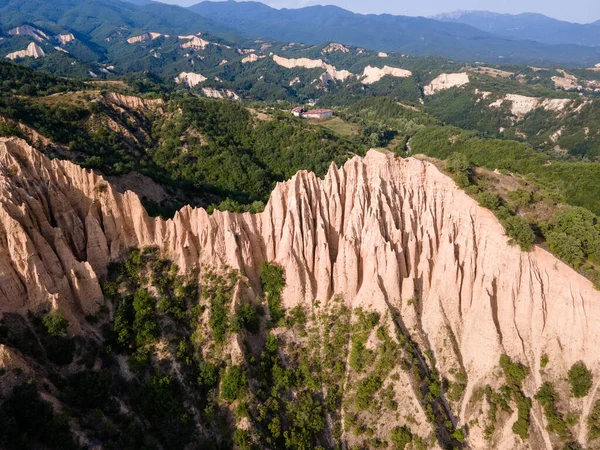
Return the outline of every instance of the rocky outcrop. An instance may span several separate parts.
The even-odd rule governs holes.
[[[346,70],[339,70],[335,67],[326,63],[320,59],[315,60],[307,58],[290,59],[274,55],[273,56],[273,61],[278,65],[290,69],[300,67],[308,69],[313,69],[320,68],[325,69],[325,73],[320,78],[322,82],[339,81],[344,81],[355,76],[350,72]]]
[[[163,37],[167,38],[170,36],[159,33],[153,32],[146,32],[146,33],[128,38],[127,41],[130,44],[134,44],[142,42],[154,40],[158,38]]]
[[[328,54],[336,52],[347,53],[349,53],[350,50],[342,44],[338,43],[330,43],[327,47],[323,48],[321,52],[323,54]]]
[[[252,53],[247,56],[246,56],[241,60],[242,64],[245,64],[259,61],[261,59],[265,58],[265,56],[261,55],[260,56],[253,53]]]
[[[453,73],[449,74],[445,73],[442,73],[428,84],[424,88],[424,95],[433,95],[437,92],[455,87],[460,87],[465,85],[469,83],[469,78],[467,73]]]
[[[213,88],[202,88],[201,91],[203,95],[209,98],[213,98],[222,99],[228,98],[238,100],[241,98],[236,93],[231,90],[225,89],[221,90]]]
[[[599,374],[600,296],[590,282],[539,247],[526,254],[510,244],[497,220],[431,164],[415,159],[397,159],[390,155],[371,150],[365,158],[354,157],[341,168],[332,165],[323,180],[304,170],[275,188],[264,212],[256,215],[217,212],[209,216],[204,209],[183,207],[171,221],[148,217],[135,193],[119,193],[101,177],[66,161],[50,160],[18,139],[0,139],[0,312],[35,310],[50,303],[68,312],[70,318],[93,312],[103,302],[98,280],[106,273],[107,262],[118,259],[130,247],[157,247],[183,270],[227,266],[241,271],[251,292],[260,292],[260,262],[275,261],[283,267],[287,283],[282,298],[286,308],[301,304],[313,309],[337,296],[350,306],[398,314],[404,327],[421,348],[431,350],[441,376],[452,379],[452,373],[463,372],[467,379],[464,399],[455,411],[458,424],[470,423],[469,442],[470,448],[521,448],[517,438],[511,431],[512,422],[495,424],[499,438],[492,444],[482,438],[485,415],[472,397],[478,387],[498,385],[498,359],[504,352],[530,368],[523,392],[531,398],[544,379],[563,379],[571,364],[582,359],[595,374]],[[540,409],[533,408],[531,424],[532,448],[552,448]],[[587,406],[595,398],[595,390],[581,405],[580,427],[585,427]],[[542,373],[539,365],[543,354],[551,361]]]
[[[48,35],[42,31],[29,25],[23,25],[14,28],[8,31],[8,34],[12,36],[27,36],[31,37],[39,42],[50,39]]]
[[[412,76],[412,72],[408,70],[386,66],[382,68],[373,67],[369,65],[364,69],[362,83],[365,84],[373,84],[381,80],[384,76],[389,76],[401,78],[406,78]]]
[[[578,83],[578,79],[574,75],[568,74],[565,70],[558,69],[557,71],[562,76],[552,76],[551,78],[556,88],[560,89],[569,90],[575,90],[581,87]]]
[[[191,36],[191,40],[190,38],[186,43],[181,45],[181,48],[190,48],[204,50],[211,43],[197,36]]]
[[[190,88],[195,86],[207,80],[207,78],[200,74],[195,73],[181,72],[175,79],[175,83],[183,83],[187,84]]]
[[[135,96],[130,96],[121,94],[114,92],[108,92],[103,95],[105,101],[122,108],[131,109],[137,109],[148,110],[160,108],[165,105],[163,99],[146,99]]]
[[[31,42],[28,46],[27,49],[10,53],[6,57],[7,59],[14,60],[29,57],[31,57],[36,59],[45,56],[45,53],[43,49],[35,43]]]
[[[64,45],[75,40],[75,36],[71,33],[67,34],[61,34],[56,36],[56,39],[63,45]]]
[[[564,110],[572,101],[571,99],[548,99],[531,97],[515,94],[507,94],[489,105],[489,107],[496,108],[501,107],[506,102],[508,102],[510,106],[510,112],[519,119],[522,118],[527,114],[538,108],[541,108],[548,111],[559,112]]]

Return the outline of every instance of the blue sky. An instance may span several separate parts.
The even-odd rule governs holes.
[[[294,8],[318,4],[334,4],[359,13],[388,13],[392,14],[429,16],[444,12],[451,12],[457,10],[486,10],[504,13],[539,12],[558,19],[585,23],[600,20],[600,0],[422,0],[418,1],[410,0],[326,0],[262,0],[262,2],[277,8]],[[161,0],[167,3],[179,4],[183,6],[188,6],[199,2],[201,0]]]

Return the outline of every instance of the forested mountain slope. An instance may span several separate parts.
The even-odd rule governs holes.
[[[189,8],[194,12],[228,26],[243,35],[287,41],[314,44],[330,41],[381,51],[393,51],[417,55],[434,55],[466,61],[503,62],[548,65],[559,63],[582,66],[592,66],[600,61],[600,49],[575,45],[551,45],[525,40],[512,40],[462,24],[437,21],[421,17],[382,15],[360,15],[334,6],[313,6],[296,9],[275,9],[258,2],[202,2]]]
[[[574,44],[590,46],[600,46],[600,26],[597,22],[584,24],[574,23],[559,20],[535,13],[526,13],[514,15],[510,14],[502,14],[485,11],[458,11],[452,13],[442,14],[435,16],[436,20],[455,23],[463,23],[493,34],[524,40],[531,40],[551,44]]]

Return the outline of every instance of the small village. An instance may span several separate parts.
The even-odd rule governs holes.
[[[333,116],[333,111],[329,109],[315,109],[309,110],[303,107],[297,107],[292,110],[292,114],[296,117],[300,117],[304,119],[322,119],[329,118]]]

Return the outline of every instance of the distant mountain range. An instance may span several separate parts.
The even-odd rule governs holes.
[[[149,32],[172,36],[205,33],[240,44],[249,39],[275,40],[281,42],[299,42],[314,45],[332,42],[378,51],[423,56],[440,56],[458,61],[480,61],[496,64],[516,63],[540,66],[568,66],[591,67],[600,63],[600,24],[581,25],[564,22],[538,15],[507,16],[490,13],[455,13],[433,18],[381,15],[361,15],[333,6],[315,6],[297,9],[275,9],[258,2],[205,2],[186,8],[145,0],[55,0],[50,3],[44,0],[0,0],[0,38],[0,55],[23,51],[31,41],[20,35],[14,36],[8,33],[16,27],[29,24],[53,36],[63,33],[72,33],[75,39],[64,45],[63,59],[70,57],[90,63],[116,63],[124,70],[136,71],[164,67],[167,61],[150,55],[149,48],[143,56],[140,50],[123,44],[123,39]],[[35,67],[62,74],[63,62],[37,62]],[[170,54],[168,47],[155,46],[153,55]],[[190,70],[178,58],[172,61],[180,69]],[[51,48],[47,44],[43,51],[57,52],[55,43]],[[222,54],[222,59],[232,59]]]
[[[551,18],[541,14],[531,13],[525,13],[516,15],[502,14],[485,11],[459,11],[451,13],[443,14],[434,17],[434,19],[450,23],[459,23],[469,25],[487,32],[516,39],[531,40],[551,44],[573,44],[589,46],[600,46],[600,21],[588,24],[572,23]]]
[[[245,36],[257,38],[267,38],[316,44],[329,41],[384,51],[393,51],[419,55],[439,55],[460,60],[472,61],[524,63],[537,65],[557,63],[590,67],[600,62],[600,48],[575,44],[565,40],[551,43],[535,42],[532,37],[508,37],[483,30],[470,24],[458,23],[461,18],[438,20],[420,17],[357,14],[335,6],[314,6],[296,9],[275,9],[258,2],[212,2],[206,1],[190,7],[191,11],[228,27]],[[600,38],[599,32],[593,41],[591,35],[586,42],[597,42]]]

